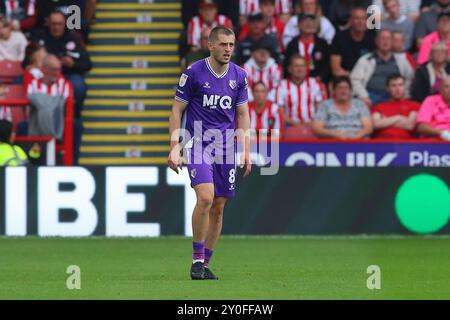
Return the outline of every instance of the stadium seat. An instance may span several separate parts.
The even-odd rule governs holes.
[[[23,85],[19,84],[20,85],[7,84],[9,85],[0,85],[0,106],[11,106],[14,126],[21,121],[26,120],[26,110],[25,108],[28,104],[28,100]],[[66,105],[65,126],[63,141],[58,141],[56,148],[57,151],[62,151],[64,155],[64,160],[63,158],[64,165],[73,165],[73,103],[71,99],[69,99]]]
[[[13,121],[14,127],[19,123],[26,119],[26,111],[25,107],[27,104],[27,100],[26,95],[24,89],[22,85],[0,85],[0,106],[12,106],[11,110],[12,114]]]
[[[15,79],[23,74],[23,70],[20,61],[0,60],[0,68],[1,72],[0,77],[0,83],[5,83],[7,84],[12,83]]]
[[[316,140],[317,138],[314,134],[313,132],[310,124],[304,124],[299,127],[290,127],[286,128],[284,140]]]

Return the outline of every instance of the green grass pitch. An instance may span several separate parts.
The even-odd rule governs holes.
[[[220,277],[219,281],[189,281],[189,269],[191,260],[191,239],[181,237],[163,237],[154,239],[68,238],[0,238],[0,299],[450,299],[450,237],[223,237],[219,243],[211,265],[212,270]],[[66,286],[67,275],[66,270],[69,265],[78,265],[81,269],[81,290],[69,290]],[[381,290],[369,290],[366,285],[368,265],[378,265],[381,269]]]

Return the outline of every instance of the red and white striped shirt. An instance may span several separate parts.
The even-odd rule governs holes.
[[[259,0],[240,0],[240,15],[246,16],[260,12],[259,5]],[[276,14],[278,15],[283,14],[287,14],[292,13],[292,0],[276,0],[275,4],[276,8]]]
[[[273,91],[269,98],[280,106],[284,108],[286,117],[296,122],[302,123],[311,122],[314,118],[316,110],[316,106],[318,103],[323,101],[323,99],[319,83],[315,78],[307,78],[299,85],[298,85],[289,79],[283,79],[280,83],[276,90]]]
[[[264,109],[260,112],[257,111],[254,102],[249,102],[250,126],[252,134],[259,136],[262,132],[266,132],[268,136],[274,134],[274,130],[279,130],[278,133],[281,136],[284,129],[284,124],[282,111],[277,104],[267,101]]]
[[[265,84],[269,92],[274,88],[278,86],[279,82],[282,78],[282,70],[281,66],[277,64],[273,58],[270,58],[264,67],[260,68],[254,59],[255,58],[251,58],[241,67],[246,71],[250,89],[254,83],[261,81]]]
[[[26,90],[28,95],[30,94],[41,93],[53,96],[63,96],[67,99],[72,96],[72,88],[71,83],[67,80],[61,75],[54,83],[49,86],[42,81],[42,78],[38,79],[33,79],[27,86]]]
[[[13,117],[11,107],[7,106],[0,106],[0,120],[6,120],[10,122],[13,122]]]
[[[224,25],[232,29],[232,24],[230,19],[223,15],[217,15],[214,22],[210,25],[207,25],[200,16],[196,16],[191,19],[188,25],[188,45],[196,47],[200,47],[201,33],[204,28],[209,27],[213,28],[219,25]]]
[[[4,0],[5,7],[6,11],[5,13],[7,18],[11,18],[13,14],[20,6],[20,4],[18,0]],[[27,5],[25,9],[26,16],[34,16],[36,13],[36,0],[29,0]]]
[[[304,57],[307,69],[307,76],[309,76],[311,72],[315,69],[313,54],[313,52],[315,45],[314,38],[310,41],[306,41],[300,37],[298,41],[298,51],[300,56]]]

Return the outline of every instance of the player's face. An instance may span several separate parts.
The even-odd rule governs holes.
[[[405,92],[404,82],[403,79],[396,79],[389,82],[388,91],[392,99],[396,101],[401,100],[404,98]]]
[[[229,35],[219,34],[217,39],[213,42],[209,42],[209,48],[211,55],[218,63],[223,64],[227,64],[230,62],[232,54],[234,49],[235,39],[234,35]]]
[[[262,84],[258,84],[253,88],[253,92],[254,100],[256,104],[261,104],[265,103],[267,94],[267,90],[265,86]]]

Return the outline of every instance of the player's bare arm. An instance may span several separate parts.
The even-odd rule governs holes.
[[[241,105],[237,108],[238,128],[244,132],[244,137],[242,142],[243,144],[243,155],[241,161],[241,168],[245,166],[245,170],[244,177],[246,177],[250,174],[251,170],[250,147],[250,120],[248,107],[248,103],[244,103],[246,104]]]
[[[182,158],[180,154],[179,135],[179,130],[181,126],[181,121],[182,115],[187,105],[184,103],[175,99],[174,100],[171,113],[169,119],[169,126],[170,146],[170,150],[168,158],[168,164],[171,169],[178,173],[178,168],[182,169]]]

